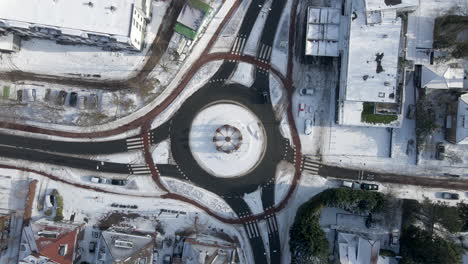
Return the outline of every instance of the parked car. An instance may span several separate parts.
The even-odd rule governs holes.
[[[96,248],[96,243],[95,241],[91,241],[89,244],[89,251],[90,253],[94,253]]]
[[[28,102],[34,102],[36,99],[36,90],[34,89],[25,89],[25,93],[27,98],[26,98]]]
[[[123,179],[112,179],[111,182],[112,185],[118,185],[123,186],[127,184],[127,180]]]
[[[393,230],[391,234],[390,232],[390,243],[393,245],[397,245],[399,242],[399,232],[398,230],[394,230],[394,232]]]
[[[17,90],[17,98],[18,102],[22,102],[23,100],[23,90]]]
[[[87,102],[88,102],[87,107],[89,109],[96,109],[98,104],[98,98],[96,94],[91,94],[88,99]]]
[[[455,193],[446,192],[442,192],[442,197],[443,199],[454,200],[458,200],[459,198],[459,194]]]
[[[78,96],[76,92],[71,92],[69,100],[69,104],[71,107],[75,107],[77,104]]]
[[[343,181],[341,183],[341,187],[351,188],[358,189],[360,188],[360,184],[359,182]]]
[[[172,260],[172,259],[171,255],[167,254],[163,257],[163,264],[171,264]]]
[[[308,119],[306,119],[305,122],[305,127],[304,132],[306,135],[310,135],[312,132],[312,120]]]
[[[56,99],[56,104],[61,106],[65,104],[67,93],[66,91],[62,90],[61,90],[58,95]]]
[[[50,101],[51,99],[51,94],[52,92],[50,88],[47,88],[45,92],[44,99],[44,101]]]
[[[442,142],[438,142],[436,145],[436,149],[435,158],[438,160],[442,160],[444,159],[445,147]]]
[[[81,109],[85,109],[87,102],[87,97],[83,96],[79,96],[78,101],[78,108]]]
[[[53,208],[55,205],[55,196],[53,195],[46,195],[45,200],[45,207],[48,208]]]
[[[112,181],[108,179],[103,177],[92,176],[91,178],[91,182],[96,183],[110,184],[111,182]]]
[[[299,90],[299,92],[301,96],[308,95],[313,95],[314,93],[314,89],[312,88],[303,88]]]
[[[302,116],[305,115],[306,105],[302,103],[301,102],[298,106],[298,116]]]
[[[376,184],[374,184],[362,183],[360,187],[363,190],[378,190],[379,188],[380,187]]]

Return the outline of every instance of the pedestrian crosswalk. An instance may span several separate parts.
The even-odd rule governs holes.
[[[140,136],[137,137],[127,138],[126,141],[127,150],[132,150],[139,149],[143,148],[144,144],[143,142],[143,138]]]
[[[272,233],[278,232],[278,224],[276,218],[277,217],[273,214],[266,216],[265,218],[267,225],[268,233],[270,234],[274,234]]]
[[[282,159],[287,161],[291,163],[294,163],[295,152],[294,148],[291,147],[290,142],[288,139],[285,139],[283,142],[283,155]]]
[[[260,235],[260,234],[257,221],[255,220],[256,221],[251,221],[244,223],[244,226],[247,233],[249,239],[253,239],[261,236]]]
[[[231,50],[232,53],[237,55],[241,55],[242,54],[246,44],[247,40],[245,35],[241,35],[237,36],[234,42],[234,44]]]
[[[131,174],[140,175],[147,174],[151,174],[151,171],[148,165],[145,164],[141,165],[134,164],[130,164],[126,166],[128,166],[129,172]]]
[[[260,51],[257,56],[257,59],[262,62],[264,63],[268,63],[270,60],[272,49],[272,47],[268,45],[262,44],[261,43]]]
[[[318,174],[321,164],[321,163],[318,157],[304,157],[302,162],[302,166],[301,166],[303,171],[306,171],[313,174]]]

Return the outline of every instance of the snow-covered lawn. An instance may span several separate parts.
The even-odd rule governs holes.
[[[266,137],[264,129],[257,117],[245,107],[234,104],[216,104],[200,111],[193,121],[191,127],[189,138],[189,144],[193,155],[198,164],[213,175],[220,177],[231,177],[244,175],[254,168],[262,158],[265,150]],[[215,135],[221,148],[227,148],[226,151],[233,151],[228,153],[217,149],[214,140]],[[224,128],[224,125],[232,126]],[[234,131],[235,127],[239,132]],[[214,133],[219,129],[219,133]]]

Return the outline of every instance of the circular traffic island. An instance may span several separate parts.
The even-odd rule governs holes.
[[[255,169],[264,156],[266,148],[266,135],[264,127],[256,115],[246,107],[240,104],[223,102],[209,105],[198,112],[192,122],[189,134],[189,146],[192,155],[200,167],[208,173],[216,177],[238,177],[243,176]]]

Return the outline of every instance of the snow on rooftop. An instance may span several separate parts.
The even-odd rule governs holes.
[[[0,3],[0,19],[6,19],[10,25],[16,22],[25,22],[42,25],[46,25],[50,27],[76,29],[107,34],[127,36],[129,35],[133,7],[138,0],[76,1],[54,0],[30,0],[25,3],[24,1],[12,0],[2,0]]]
[[[421,87],[436,89],[461,88],[463,88],[464,73],[464,69],[461,67],[451,67],[445,64],[441,64],[439,65],[432,65],[422,66],[421,79]]]
[[[305,53],[306,55],[321,56],[339,56],[339,51],[338,42],[340,37],[339,32],[340,24],[341,10],[336,8],[312,7],[308,7],[308,19],[306,37],[306,46]]]
[[[465,95],[460,96],[458,103],[457,122],[456,141],[460,144],[468,144],[468,94],[463,94]]]
[[[365,0],[366,11],[382,10],[389,9],[401,8],[412,7],[419,5],[419,0]]]
[[[357,16],[351,23],[350,29],[349,50],[346,96],[346,100],[376,102],[395,102],[395,94],[397,82],[398,58],[401,27],[401,20],[397,18],[395,12],[382,14],[383,18],[381,24],[374,24],[370,25],[366,24],[366,17],[362,1],[354,0],[353,7]]]

